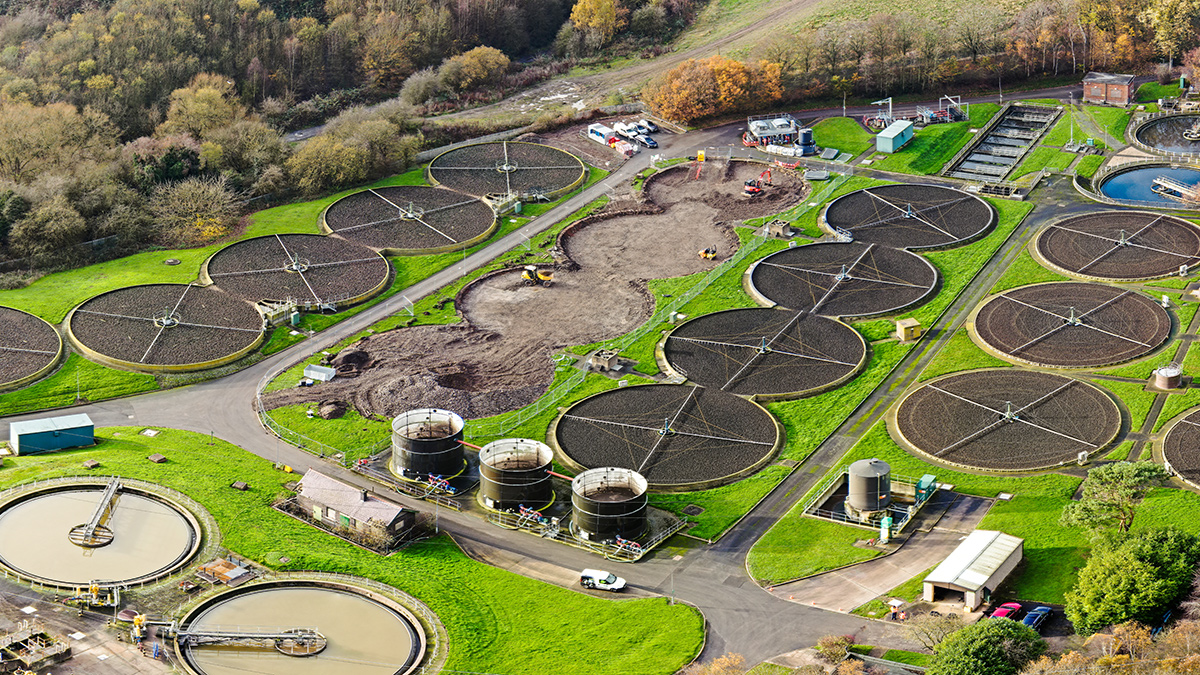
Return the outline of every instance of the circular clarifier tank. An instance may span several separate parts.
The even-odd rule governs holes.
[[[1168,204],[1180,203],[1160,194],[1154,190],[1154,178],[1163,177],[1188,185],[1200,184],[1200,169],[1181,167],[1163,164],[1159,165],[1144,166],[1116,173],[1107,178],[1098,188],[1102,195],[1115,199],[1142,202],[1154,202]]]
[[[103,584],[125,584],[146,581],[166,575],[181,567],[193,556],[200,543],[198,522],[186,509],[160,496],[123,485],[117,493],[109,516],[103,519],[89,545],[78,545],[80,527],[89,523],[105,501],[106,484],[72,485],[26,493],[0,508],[0,563],[23,577],[59,587],[72,587],[99,581]]]
[[[424,654],[425,640],[414,617],[395,603],[350,585],[336,584],[287,582],[251,586],[215,597],[181,622],[181,633],[200,633],[239,627],[248,631],[286,632],[298,629],[315,629],[325,640],[325,647],[314,655],[293,656],[271,647],[269,643],[255,647],[219,645],[178,647],[190,672],[202,675],[243,675],[249,672],[265,675],[397,675],[412,672]]]

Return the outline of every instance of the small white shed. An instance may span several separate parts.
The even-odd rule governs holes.
[[[312,364],[308,364],[304,369],[303,373],[304,377],[321,382],[327,382],[333,379],[336,375],[336,370],[333,368]]]
[[[964,605],[974,612],[984,601],[984,596],[993,593],[1023,558],[1023,539],[997,531],[985,530],[975,530],[939,565],[923,581],[923,599],[928,602],[935,602],[937,588],[962,592],[964,597]]]

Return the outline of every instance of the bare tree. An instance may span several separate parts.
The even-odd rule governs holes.
[[[980,4],[965,9],[959,13],[954,26],[954,33],[963,50],[971,56],[973,63],[981,56],[992,52],[1000,38],[1004,23],[1004,19],[997,6]]]
[[[961,617],[944,615],[924,614],[910,618],[902,625],[908,637],[917,642],[927,649],[932,650],[938,645],[950,634],[964,627],[966,623]]]

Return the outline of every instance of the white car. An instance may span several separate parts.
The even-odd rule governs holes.
[[[612,126],[615,132],[622,137],[630,141],[636,142],[637,133],[636,129],[622,123],[617,123]]]
[[[656,124],[649,120],[645,119],[638,120],[638,124],[647,128],[650,133],[655,133],[659,132],[659,128]]]
[[[606,571],[591,569],[584,569],[580,575],[580,582],[581,586],[591,589],[607,590],[614,592],[620,591],[626,587],[626,580]]]

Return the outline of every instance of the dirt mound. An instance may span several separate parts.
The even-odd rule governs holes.
[[[364,416],[392,417],[412,409],[431,407],[451,410],[468,419],[490,416],[515,409],[533,402],[547,389],[554,376],[554,365],[550,358],[553,349],[542,343],[531,342],[526,335],[515,339],[467,326],[419,326],[389,331],[355,343],[350,349],[365,351],[362,347],[369,346],[371,359],[357,377],[350,380],[338,378],[311,388],[298,388],[273,392],[263,395],[268,408],[327,401],[344,401]]]
[[[703,204],[719,213],[721,218],[727,220],[743,220],[778,213],[805,199],[810,192],[810,185],[793,171],[754,162],[713,160],[698,167],[695,163],[681,164],[661,172],[647,180],[645,192],[653,202],[666,209],[674,205],[691,204]],[[771,186],[764,186],[763,192],[753,197],[746,197],[742,195],[745,181],[758,178],[761,172],[771,170]]]
[[[328,362],[338,373],[342,377],[356,377],[365,369],[370,367],[373,363],[369,353],[361,349],[353,347],[345,348]]]
[[[345,415],[347,408],[347,404],[342,401],[322,401],[318,407],[317,414],[323,419],[329,420],[339,418]]]

